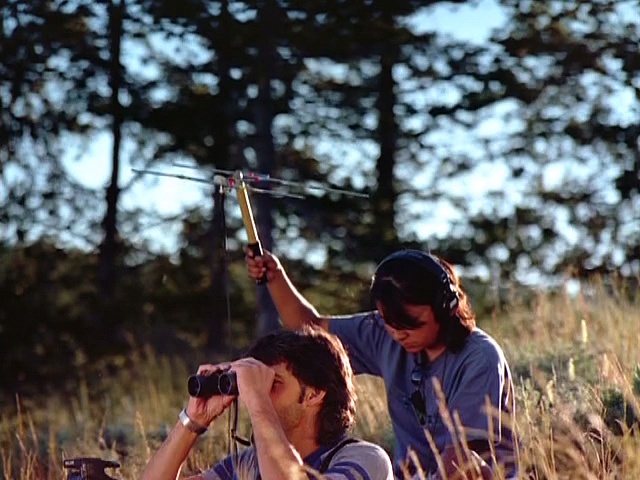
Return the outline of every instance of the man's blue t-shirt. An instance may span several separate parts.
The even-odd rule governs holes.
[[[333,444],[320,447],[304,459],[304,464],[311,469],[308,474],[309,478],[324,478],[338,480],[358,479],[363,480],[393,480],[393,473],[390,459],[386,452],[379,446],[362,440],[346,444],[335,451],[328,464],[328,468],[319,476],[314,473],[319,471],[326,457],[343,439]],[[260,480],[260,475],[255,447],[251,446],[242,451],[235,460],[229,456],[201,475],[207,480]]]
[[[479,328],[474,329],[460,352],[454,353],[447,350],[433,361],[424,363],[420,356],[406,351],[385,329],[384,321],[376,311],[342,317],[331,317],[329,330],[340,338],[348,352],[354,373],[375,375],[383,378],[386,387],[388,407],[396,440],[394,459],[397,475],[399,475],[399,465],[406,462],[409,447],[415,452],[425,473],[437,470],[437,464],[426,437],[425,430],[429,432],[441,454],[445,446],[452,443],[452,435],[439,413],[438,398],[432,379],[436,378],[441,386],[451,417],[456,412],[464,429],[466,440],[493,440],[497,459],[506,469],[509,476],[516,469],[514,437],[509,423],[515,408],[514,392],[510,370],[502,350],[493,338]],[[425,420],[423,428],[410,398],[417,388],[423,392]],[[411,381],[416,371],[422,371],[423,380],[418,387]],[[492,412],[487,416],[486,397],[490,402]]]

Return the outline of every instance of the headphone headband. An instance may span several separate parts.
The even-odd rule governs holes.
[[[436,314],[440,313],[442,316],[451,317],[455,312],[459,304],[459,298],[453,282],[448,273],[441,263],[433,256],[429,253],[420,250],[410,249],[403,249],[395,252],[389,255],[382,260],[377,267],[374,277],[378,275],[382,268],[392,262],[409,262],[413,264],[418,265],[427,271],[433,277],[437,279],[441,289],[434,297],[434,306],[436,310]]]

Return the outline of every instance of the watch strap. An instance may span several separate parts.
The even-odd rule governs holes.
[[[207,431],[207,427],[204,427],[193,420],[189,417],[186,411],[186,407],[180,411],[179,415],[179,419],[182,424],[189,430],[199,435],[203,434]]]

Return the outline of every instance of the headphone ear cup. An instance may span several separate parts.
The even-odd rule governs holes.
[[[440,326],[440,340],[447,346],[450,342],[454,325],[457,320],[455,313],[459,304],[459,298],[454,286],[453,286],[447,273],[443,271],[441,278],[442,287],[441,292],[441,297],[438,302],[434,302],[434,313]]]
[[[438,314],[442,320],[452,318],[457,309],[459,304],[459,299],[458,294],[447,273],[443,271],[441,278],[441,291],[439,301],[434,302],[437,306]]]

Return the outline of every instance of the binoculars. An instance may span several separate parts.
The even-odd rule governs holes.
[[[65,459],[63,463],[64,468],[69,470],[68,471],[66,480],[116,480],[115,478],[107,475],[104,470],[106,468],[117,468],[121,466],[118,462],[106,460],[94,457],[83,457],[81,458]]]
[[[235,372],[231,371],[222,371],[220,372],[215,372],[209,375],[193,375],[188,378],[187,384],[189,395],[193,397],[206,398],[216,395],[238,395],[238,390],[236,376]]]

